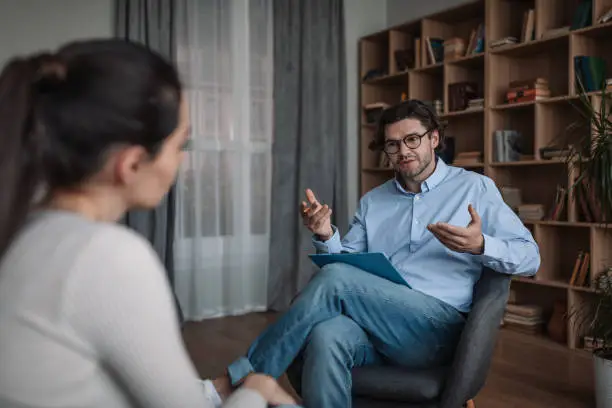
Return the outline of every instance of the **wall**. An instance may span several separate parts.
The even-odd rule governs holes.
[[[63,43],[74,39],[92,37],[107,37],[112,35],[113,29],[113,0],[0,0],[0,65],[2,66],[14,55],[56,48]]]
[[[387,0],[387,26],[389,27],[420,18],[470,1],[471,0],[397,0]]]
[[[346,86],[347,120],[346,133],[347,167],[348,216],[350,221],[356,209],[359,197],[359,162],[358,158],[359,144],[358,112],[359,108],[358,92],[360,80],[358,76],[358,41],[361,36],[387,28],[387,11],[386,2],[382,0],[345,0],[344,4],[345,22],[346,64]]]

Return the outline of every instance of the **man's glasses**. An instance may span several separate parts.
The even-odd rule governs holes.
[[[386,140],[383,147],[384,151],[388,154],[395,154],[399,152],[401,147],[400,144],[402,141],[409,149],[417,149],[420,145],[423,137],[427,135],[430,131],[429,130],[420,135],[418,134],[410,134],[406,135],[403,139],[399,140]]]

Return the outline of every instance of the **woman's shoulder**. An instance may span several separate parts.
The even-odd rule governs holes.
[[[43,211],[32,215],[14,245],[16,252],[21,252],[20,248],[36,248],[39,254],[50,261],[55,260],[53,264],[65,270],[76,269],[82,272],[84,268],[91,269],[104,269],[105,273],[109,273],[109,269],[123,269],[135,264],[151,265],[157,268],[161,266],[157,255],[149,242],[139,233],[119,223],[103,222],[97,222],[73,213],[57,211]]]

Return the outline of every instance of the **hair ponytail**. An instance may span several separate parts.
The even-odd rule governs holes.
[[[21,226],[28,214],[35,193],[40,181],[41,172],[39,155],[35,138],[34,108],[35,98],[33,83],[38,71],[38,61],[34,59],[14,59],[7,64],[0,75],[0,192],[0,256],[3,255],[14,235]]]
[[[9,62],[0,75],[0,258],[33,207],[41,189],[49,196],[59,190],[77,187],[103,167],[106,153],[114,146],[139,145],[153,155],[178,124],[181,86],[177,71],[169,62],[142,45],[115,38],[78,41],[66,44],[52,54],[41,54],[25,59],[15,59]]]

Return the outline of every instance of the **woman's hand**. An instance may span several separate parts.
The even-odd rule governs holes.
[[[246,388],[254,390],[261,394],[266,401],[271,405],[281,405],[286,404],[291,405],[295,405],[296,403],[295,399],[288,394],[278,383],[276,380],[271,377],[261,374],[252,374],[247,377],[242,386]]]

